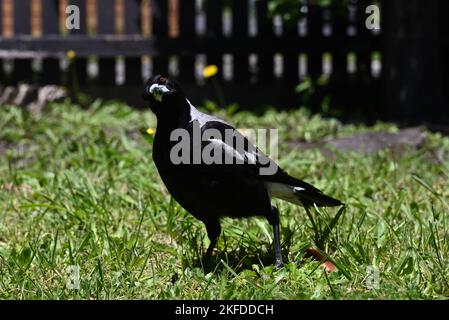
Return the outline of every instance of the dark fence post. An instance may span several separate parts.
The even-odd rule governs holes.
[[[248,14],[248,0],[232,0],[232,24],[232,37],[235,39],[244,39],[249,37],[248,28],[249,15]],[[249,82],[249,57],[247,53],[239,54],[238,50],[234,50],[233,59],[234,68],[233,77],[233,81],[240,82]]]
[[[87,83],[87,59],[83,57],[76,57],[71,63],[69,74],[69,82],[72,86],[80,84],[83,85]],[[87,11],[86,0],[70,0],[68,5],[75,5],[79,8],[80,12],[80,29],[75,29],[69,30],[70,35],[87,35]]]
[[[29,0],[13,0],[14,6],[14,35],[25,34],[31,34],[31,8]]]
[[[140,7],[141,9],[142,0],[125,0],[125,34],[131,34],[140,35],[142,34],[141,13]],[[125,83],[128,85],[132,84],[134,85],[138,84],[142,84],[142,59],[139,55],[138,57],[125,58],[126,75],[126,79]]]
[[[307,51],[307,68],[308,76],[314,81],[319,78],[322,73],[322,52],[317,45],[322,43],[322,9],[317,5],[309,4],[308,8],[307,21],[307,37],[309,45]]]
[[[273,28],[273,22],[271,17],[269,17],[268,13],[267,0],[259,0],[256,2],[257,22],[257,36],[259,41],[264,41],[268,44],[274,35]],[[274,64],[273,60],[274,58],[272,53],[258,53],[258,74],[257,78],[259,83],[270,83],[274,78]]]
[[[440,57],[449,57],[449,31],[447,27],[447,18],[446,16],[449,11],[449,1],[443,0],[439,0],[439,14],[438,18],[439,24],[438,28],[439,30],[439,42],[442,44],[436,49],[440,51]],[[448,109],[449,105],[449,59],[445,58],[441,58],[441,74],[442,88],[444,92],[444,99],[443,106]]]
[[[87,33],[87,6],[86,1],[88,0],[70,0],[68,5],[75,5],[79,8],[80,12],[80,28],[78,29],[74,29],[70,30],[70,34],[77,35],[86,35]]]
[[[196,35],[195,30],[195,0],[179,0],[179,39],[186,43],[193,42]],[[181,51],[179,59],[180,77],[181,81],[186,82],[193,82],[195,78],[195,58],[193,54],[189,53],[186,54]]]
[[[358,25],[357,27],[358,47],[356,51],[357,57],[357,71],[355,89],[356,87],[356,105],[358,106],[365,105],[363,117],[372,118],[373,114],[376,112],[375,107],[380,104],[379,93],[378,95],[379,84],[379,80],[374,78],[371,73],[371,64],[373,52],[378,49],[376,41],[378,36],[374,35],[372,31],[367,28],[366,23],[368,15],[366,12],[367,7],[372,4],[372,0],[359,0],[357,11],[357,17]]]
[[[108,34],[115,34],[115,0],[97,0],[97,34],[101,35]],[[116,58],[112,57],[99,57],[98,62],[99,72],[97,82],[102,85],[115,85],[116,81],[116,75],[115,71],[116,65]]]
[[[371,30],[368,30],[365,23],[367,16],[365,12],[366,8],[369,6],[371,1],[363,0],[359,0],[357,7],[357,33],[358,41],[359,45],[356,52],[357,56],[357,72],[359,76],[370,75],[371,59],[371,53],[369,44],[369,39],[372,35]]]
[[[206,8],[205,8],[207,20],[207,31],[206,36],[211,39],[222,39],[223,35],[222,28],[222,12],[223,14],[222,0],[216,0],[212,1],[206,1]],[[221,77],[219,76],[222,75],[223,57],[221,53],[217,53],[213,54],[207,54],[207,64],[212,64],[217,66],[219,71],[217,77]]]
[[[0,37],[3,37],[3,0],[0,0]],[[1,87],[5,80],[4,81],[4,76],[3,61],[4,60],[0,59],[0,87]]]
[[[4,36],[3,35],[3,0],[0,0],[0,37]]]
[[[153,36],[159,40],[163,40],[168,38],[168,0],[152,0],[152,24]],[[153,72],[156,74],[168,74],[168,56],[159,56],[157,57],[152,57],[153,65]]]
[[[299,45],[298,24],[295,22],[291,23],[283,23],[283,31],[282,35],[283,41],[288,41],[291,47],[291,51],[283,53],[283,80],[288,82],[292,84],[293,83],[298,82],[299,76],[298,78],[299,72],[298,64],[299,58],[299,51],[300,47]],[[298,5],[295,10],[299,12],[300,6]]]
[[[314,111],[319,111],[321,107],[322,99],[324,97],[323,90],[324,88],[318,86],[318,80],[322,74],[322,69],[323,53],[321,44],[323,43],[323,35],[322,31],[323,15],[322,8],[315,4],[311,4],[311,1],[309,1],[307,17],[307,36],[308,44],[306,52],[307,54],[307,74],[311,80],[314,88],[311,98],[311,100],[307,102],[311,105],[309,107]]]
[[[41,0],[42,11],[42,31],[43,35],[56,35],[60,34],[59,17],[59,0]],[[59,84],[61,81],[61,77],[60,64],[59,59],[51,58],[44,58],[42,62],[42,69],[39,75],[39,79],[41,84]]]
[[[439,27],[438,14],[441,10],[439,1],[399,0],[384,2],[384,9],[385,31],[385,62],[383,75],[384,93],[384,104],[388,115],[396,120],[411,119],[415,122],[429,121],[446,122],[449,115],[447,101],[444,101],[442,69],[441,61],[445,59],[440,56],[441,51],[434,47],[439,43]]]
[[[333,3],[331,8],[332,36],[333,44],[331,52],[332,56],[332,72],[329,84],[329,90],[331,98],[331,105],[338,108],[345,107],[349,107],[352,95],[349,94],[348,85],[347,62],[348,47],[347,44],[346,35],[348,24],[348,9],[345,4],[337,3]]]
[[[29,0],[14,0],[13,5],[14,35],[31,35],[31,9]],[[22,81],[26,82],[30,82],[33,80],[33,76],[31,59],[14,59],[14,70],[11,77],[12,84],[16,84]]]

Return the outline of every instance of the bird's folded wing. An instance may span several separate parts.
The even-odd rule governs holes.
[[[278,166],[246,137],[233,127],[225,122],[209,121],[201,127],[202,134],[207,130],[214,130],[219,134],[215,136],[212,134],[210,138],[203,142],[203,149],[207,146],[215,151],[221,152],[224,164],[234,164],[248,166],[255,168],[267,167],[271,165]]]
[[[211,167],[203,165],[203,169],[213,173],[228,174],[241,177],[245,176],[254,180],[264,181],[274,196],[297,204],[310,205],[314,203],[318,206],[337,206],[343,204],[338,200],[334,199],[324,194],[318,189],[307,183],[291,176],[277,166],[275,162],[269,158],[245,137],[229,124],[221,122],[209,121],[200,127],[202,132],[208,129],[214,129],[221,133],[221,137],[212,137],[203,142],[203,148],[208,146],[215,151],[221,151],[224,160],[232,161],[232,165],[220,165]],[[273,174],[261,175],[260,167],[274,166],[276,169]],[[235,142],[237,140],[243,141],[244,148],[236,146]],[[235,140],[226,135],[226,130],[230,130],[235,137]],[[223,137],[228,137],[228,139],[223,139]]]
[[[201,127],[202,132],[211,128],[220,131],[222,137],[225,137],[225,130],[231,130],[237,139],[241,139],[245,142],[243,150],[235,146],[230,139],[209,139],[203,143],[203,147],[209,144],[212,144],[214,148],[223,150],[226,157],[228,157],[234,161],[233,163],[242,164],[244,166],[236,166],[234,167],[246,168],[246,171],[259,175],[261,179],[267,182],[276,182],[295,186],[314,191],[319,191],[318,189],[307,183],[289,175],[284,171],[271,159],[267,156],[236,129],[229,124],[221,122],[209,121]],[[276,169],[269,175],[260,175],[260,168],[266,167],[271,166]]]

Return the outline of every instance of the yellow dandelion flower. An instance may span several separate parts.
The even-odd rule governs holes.
[[[146,132],[150,135],[154,135],[156,131],[152,128],[148,128]]]
[[[76,52],[73,50],[68,50],[66,54],[68,59],[72,60],[73,59],[76,57]]]
[[[214,76],[218,71],[218,67],[215,65],[207,65],[203,70],[203,77],[205,78],[209,78]]]

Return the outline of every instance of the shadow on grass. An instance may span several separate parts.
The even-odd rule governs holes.
[[[235,250],[227,249],[219,250],[215,249],[212,257],[207,261],[202,258],[195,258],[192,263],[193,267],[202,268],[205,274],[212,272],[220,272],[228,270],[237,274],[245,270],[253,270],[253,266],[256,265],[263,267],[272,266],[274,267],[275,258],[273,245],[270,243],[268,250],[261,250],[260,248],[261,244],[254,243],[251,247],[241,246]],[[292,232],[288,232],[284,234],[285,240],[282,245],[282,255],[284,259],[284,264],[288,262],[287,258],[291,247],[291,241],[293,234]]]

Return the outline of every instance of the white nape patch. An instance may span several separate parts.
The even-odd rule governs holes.
[[[149,91],[151,95],[152,94],[157,101],[162,102],[162,98],[163,94],[170,91],[165,85],[154,84],[150,87]]]
[[[272,198],[273,197],[288,201],[295,204],[302,205],[302,203],[297,193],[298,193],[305,190],[304,188],[294,186],[280,183],[272,182],[266,182],[265,184],[267,188],[270,197]]]

